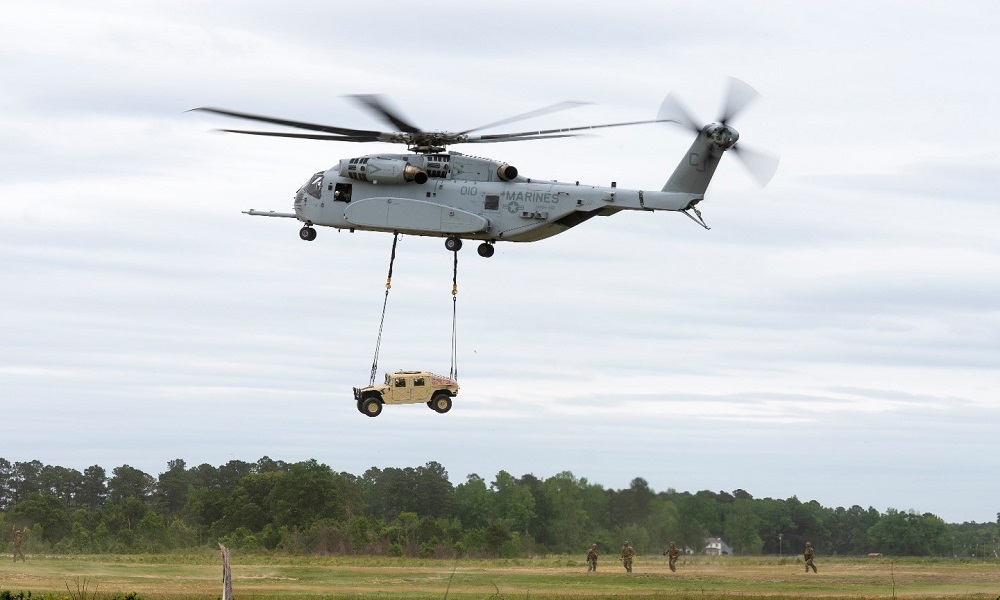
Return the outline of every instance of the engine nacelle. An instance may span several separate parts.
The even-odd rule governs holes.
[[[496,172],[498,177],[501,181],[508,181],[512,180],[516,178],[518,174],[518,170],[514,166],[503,163],[498,168]]]
[[[340,160],[340,176],[372,183],[400,183],[413,182],[419,184],[425,184],[429,176],[424,170],[411,164],[405,160],[397,158],[384,158],[370,156]]]

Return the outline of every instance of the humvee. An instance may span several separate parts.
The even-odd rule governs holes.
[[[448,412],[452,406],[452,398],[457,395],[459,388],[456,380],[424,371],[398,371],[393,373],[386,373],[384,384],[367,386],[362,388],[353,388],[358,410],[369,417],[377,417],[381,412],[384,404],[405,404],[426,403],[428,407],[442,414]]]

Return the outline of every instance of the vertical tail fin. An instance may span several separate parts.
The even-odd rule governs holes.
[[[676,168],[671,176],[661,190],[667,192],[681,192],[695,194],[704,194],[711,180],[725,150],[714,144],[704,131],[699,131],[698,136]]]

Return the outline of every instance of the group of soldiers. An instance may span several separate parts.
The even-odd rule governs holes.
[[[18,530],[15,525],[13,529],[13,558],[15,563],[19,556],[22,561],[26,561],[25,557],[21,548],[23,534],[27,529]],[[621,556],[620,560],[627,573],[631,573],[635,551],[626,540],[621,551]],[[671,571],[676,573],[676,563],[680,553],[674,542],[670,542],[668,548],[663,553],[668,559],[668,564]],[[814,563],[815,553],[810,543],[806,542],[803,555],[805,560],[805,570],[808,574],[810,567],[814,573],[818,570]],[[598,557],[597,544],[593,543],[586,557],[589,572],[596,571]]]
[[[621,551],[621,558],[619,559],[627,573],[631,573],[635,551],[630,545],[628,541],[625,541]],[[680,552],[674,542],[670,542],[668,548],[663,553],[668,559],[668,566],[672,572],[676,572],[676,563],[680,555]],[[810,542],[806,542],[803,554],[805,562],[805,570],[807,574],[811,568],[815,574],[817,569],[814,563],[815,553]],[[597,570],[597,562],[598,558],[597,545],[595,542],[589,550],[586,558],[588,566],[587,572],[592,572]]]

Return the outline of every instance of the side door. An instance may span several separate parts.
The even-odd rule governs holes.
[[[430,400],[432,388],[431,389],[429,378],[424,375],[415,375],[412,380],[413,384],[411,390],[411,401],[415,403],[418,402],[426,402]]]
[[[397,374],[393,374],[390,381],[391,391],[390,389],[391,399],[386,403],[391,404],[405,404],[411,402],[412,382],[412,376]]]

